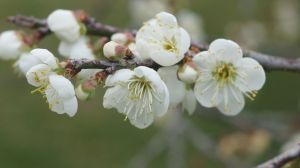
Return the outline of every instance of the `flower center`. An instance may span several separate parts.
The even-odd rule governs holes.
[[[142,99],[145,95],[145,94],[149,94],[147,95],[150,96],[152,91],[152,88],[149,81],[148,81],[143,77],[140,78],[135,76],[129,81],[128,85],[128,89],[130,93],[130,95],[129,95],[132,100],[138,99]]]
[[[127,104],[125,108],[126,119],[131,111],[135,108],[133,116],[135,117],[132,119],[136,119],[139,115],[150,113],[152,112],[152,106],[154,99],[156,99],[160,101],[160,99],[157,95],[157,93],[155,89],[151,86],[151,82],[147,80],[143,77],[139,77],[135,76],[129,80],[128,87],[129,93],[129,97],[132,101],[136,101],[134,103],[128,102],[128,106]]]
[[[170,39],[172,40],[166,39],[165,40],[163,46],[165,50],[169,51],[170,52],[178,52],[178,49],[176,47],[176,41],[174,36]]]
[[[221,62],[217,64],[217,65],[212,73],[216,80],[222,84],[228,83],[235,79],[236,75],[237,75],[236,68],[230,63]]]

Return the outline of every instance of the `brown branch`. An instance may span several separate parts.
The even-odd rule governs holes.
[[[300,145],[298,144],[297,146],[283,153],[268,161],[262,164],[257,166],[256,168],[280,168],[290,162],[296,159],[299,159],[300,157]]]
[[[297,59],[287,58],[275,56],[259,53],[254,51],[250,51],[244,50],[244,54],[246,57],[250,57],[256,60],[262,65],[263,65],[264,69],[268,71],[284,71],[295,72],[299,73],[300,71],[300,59]]]

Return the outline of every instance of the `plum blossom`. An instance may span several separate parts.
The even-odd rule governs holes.
[[[57,60],[52,53],[45,49],[34,49],[25,57],[23,61],[19,62],[19,66],[25,69],[29,69],[26,74],[27,81],[31,85],[37,87],[32,93],[39,92],[46,96],[49,107],[51,110],[60,114],[66,113],[70,116],[74,116],[77,111],[77,100],[75,94],[74,88],[71,82],[63,76],[56,74],[55,70],[59,67]]]
[[[122,69],[117,71],[112,75],[108,76],[105,83],[106,87],[109,87],[105,93],[104,97],[103,106],[106,108],[116,108],[119,113],[126,115],[126,118],[128,118],[131,124],[141,129],[148,127],[154,121],[154,117],[162,117],[167,112],[169,104],[169,93],[167,88],[165,84],[161,79],[157,72],[150,68],[142,66],[140,66],[132,70],[126,69]]]
[[[252,100],[255,98],[257,91],[261,89],[265,82],[265,73],[261,65],[255,60],[251,58],[243,58],[243,54],[239,45],[232,41],[223,39],[217,39],[211,43],[208,50],[200,53],[194,57],[193,61],[197,64],[200,74],[195,84],[194,90],[196,97],[200,104],[206,107],[217,107],[223,114],[232,116],[233,115],[237,115],[243,108],[245,104],[244,95]]]
[[[157,14],[155,18],[148,21],[144,25],[137,33],[136,38],[136,49],[140,56],[146,59],[150,58],[158,64],[164,66],[170,66],[176,64],[184,58],[184,54],[188,51],[191,41],[189,34],[182,28],[178,24],[176,18],[171,14],[166,12],[162,12]]]

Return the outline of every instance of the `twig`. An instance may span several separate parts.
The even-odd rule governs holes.
[[[252,51],[244,50],[245,56],[250,57],[258,61],[266,70],[271,71],[284,71],[295,72],[300,73],[300,59],[291,59],[264,54]],[[44,19],[38,19],[33,17],[20,15],[10,16],[7,20],[18,26],[32,29],[36,29],[39,36],[39,40],[43,38],[51,33]],[[109,37],[114,33],[122,31],[127,31],[111,26],[96,22],[94,18],[84,15],[82,21],[86,26],[88,35],[92,35],[105,36]],[[200,44],[194,43],[190,46],[199,50],[200,51],[207,50],[207,46]],[[131,30],[132,33],[135,34],[136,30]]]
[[[257,166],[256,168],[279,168],[296,159],[300,158],[300,145],[298,144],[297,146],[281,154],[266,162],[262,164]]]

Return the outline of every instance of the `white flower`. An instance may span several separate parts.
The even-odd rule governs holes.
[[[195,56],[193,60],[198,66],[200,73],[199,77],[196,82],[194,89],[197,100],[205,107],[217,107],[220,111],[226,115],[236,115],[243,109],[245,102],[243,94],[253,100],[256,95],[256,91],[262,88],[262,87],[265,82],[265,73],[261,65],[255,60],[251,58],[243,58],[243,54],[241,48],[233,41],[222,39],[218,39],[211,43],[208,51],[202,52]]]
[[[58,61],[57,59],[52,53],[45,49],[35,49],[30,52],[31,53],[26,53],[22,54],[18,61],[15,63],[15,67],[21,72],[25,75],[28,71],[31,68],[36,65],[40,64],[44,64],[48,65],[51,69],[55,69],[58,68]]]
[[[131,123],[138,128],[142,129],[148,127],[154,120],[155,116],[161,117],[167,112],[169,103],[169,95],[168,90],[166,86],[159,76],[157,72],[147,67],[141,66],[133,70],[125,69],[120,70],[109,76],[106,80],[105,85],[109,87],[106,92],[104,96],[103,106],[106,108],[116,108],[120,113],[125,114]]]
[[[0,58],[6,60],[16,59],[20,56],[22,52],[21,50],[24,45],[22,41],[21,37],[18,32],[14,31],[4,31],[6,32],[2,32],[0,36]]]
[[[65,10],[59,9],[54,11],[48,16],[47,21],[47,23],[51,31],[55,33],[57,37],[63,41],[70,42],[68,43],[74,42],[79,39],[81,34],[80,29],[81,29],[80,25],[75,16],[73,12],[69,10]]]
[[[65,113],[69,115],[71,117],[75,115],[77,111],[78,105],[77,98],[76,100],[75,94],[74,87],[70,81],[64,77],[60,75],[53,74],[49,76],[49,83],[45,89],[44,92],[46,96],[49,107],[51,110],[59,114],[63,114]]]
[[[183,109],[187,110],[189,114],[193,114],[195,110],[197,105],[195,96],[191,88],[189,88],[186,84],[179,80],[178,81],[177,72],[179,67],[176,64],[175,66],[165,67],[159,68],[158,72],[161,77],[161,78],[165,83],[169,91],[170,103],[170,107],[174,108],[175,107],[180,104],[182,104]]]
[[[184,54],[188,51],[191,42],[190,37],[186,31],[182,28],[178,26],[176,18],[172,15],[166,12],[162,12],[157,14],[155,18],[149,21],[137,32],[136,39],[136,48],[138,53],[145,59],[150,58],[160,65],[165,66],[170,66],[176,64],[184,58]]]

